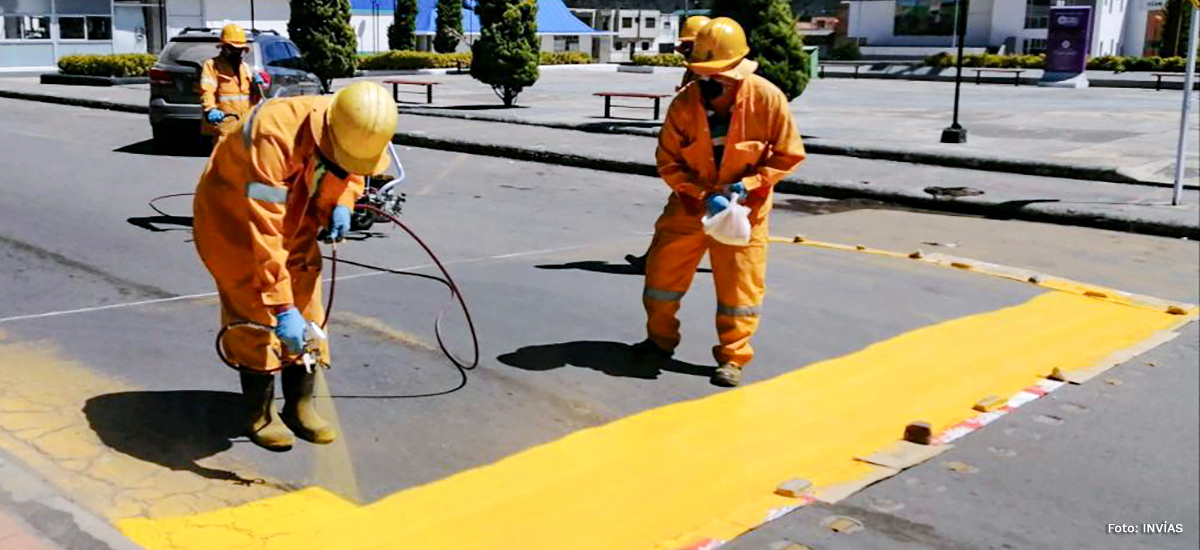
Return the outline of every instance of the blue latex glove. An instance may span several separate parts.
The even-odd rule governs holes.
[[[714,216],[730,207],[730,199],[720,194],[711,194],[706,198],[705,203],[708,217]]]
[[[218,109],[210,109],[206,114],[206,120],[211,124],[218,124],[222,122],[225,118],[225,114]]]
[[[351,209],[344,206],[338,205],[333,209],[330,222],[329,229],[328,240],[332,242],[341,242],[350,230],[351,224]]]
[[[724,194],[727,196],[731,196],[736,193],[741,199],[745,198],[747,193],[745,185],[741,181],[724,186]]]
[[[288,350],[293,353],[298,353],[303,350],[305,342],[305,333],[307,326],[307,322],[298,310],[293,308],[276,315],[277,324],[275,328],[275,334]]]

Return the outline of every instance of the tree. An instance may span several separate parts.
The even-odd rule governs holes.
[[[1190,35],[1190,22],[1192,10],[1191,3],[1187,0],[1168,0],[1166,7],[1166,18],[1163,25],[1162,42],[1158,52],[1164,57],[1173,56],[1187,57],[1188,51],[1188,43]]]
[[[712,14],[713,18],[722,16],[729,17],[738,22],[747,33],[750,49],[749,58],[759,62],[758,73],[781,89],[790,100],[800,96],[808,82],[808,56],[803,50],[803,43],[796,29],[796,19],[787,0],[713,0]]]
[[[416,40],[415,35],[417,20],[418,9],[416,0],[395,0],[396,4],[394,15],[394,22],[388,27],[388,42],[390,50],[416,50]]]
[[[472,45],[471,75],[476,79],[491,86],[506,106],[512,106],[518,94],[526,87],[533,85],[538,79],[538,64],[540,57],[536,25],[537,7],[536,0],[479,0],[476,10],[481,26],[480,38]]]
[[[307,68],[320,78],[326,93],[330,91],[333,79],[353,76],[355,70],[357,45],[355,33],[350,24],[351,13],[349,0],[290,0],[291,16],[287,26],[290,37],[300,49]]]
[[[462,36],[462,0],[439,0],[437,6],[437,30],[434,40],[434,49],[441,53],[451,53],[455,51]]]

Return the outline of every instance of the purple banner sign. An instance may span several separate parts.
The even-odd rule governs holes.
[[[1090,42],[1092,7],[1050,7],[1046,67],[1047,73],[1068,73],[1079,74],[1085,71]]]

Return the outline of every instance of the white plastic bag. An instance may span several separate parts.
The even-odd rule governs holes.
[[[745,246],[750,243],[751,227],[749,219],[750,208],[738,203],[739,194],[732,194],[730,198],[730,206],[714,216],[705,215],[702,219],[703,229],[706,234],[721,243],[734,246]]]

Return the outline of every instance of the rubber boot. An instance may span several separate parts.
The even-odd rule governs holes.
[[[241,372],[240,377],[243,394],[248,410],[247,424],[246,428],[249,439],[259,446],[272,451],[287,451],[293,446],[294,437],[281,419],[274,403],[275,376]]]
[[[304,365],[291,365],[282,370],[282,384],[285,400],[282,417],[287,426],[300,438],[316,444],[328,444],[337,439],[337,430],[317,413],[315,406],[314,393],[316,373],[308,373]]]
[[[741,384],[742,378],[742,367],[731,363],[727,363],[720,366],[715,372],[711,379],[712,384],[722,387],[735,387]]]

